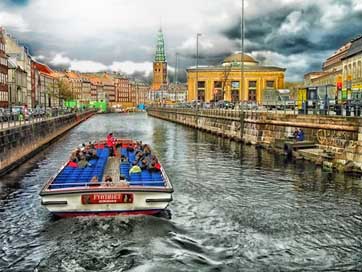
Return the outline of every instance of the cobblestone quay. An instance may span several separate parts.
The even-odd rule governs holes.
[[[362,172],[362,119],[358,117],[347,117],[315,115],[303,115],[279,113],[229,110],[211,109],[198,109],[149,108],[148,115],[155,117],[189,126],[221,136],[248,143],[261,145],[268,148],[275,148],[277,141],[288,138],[296,128],[302,128],[305,133],[305,140],[316,142],[318,148],[315,155],[304,153],[298,154],[305,158],[312,160],[321,164],[325,162],[330,163],[330,167],[345,171]],[[325,153],[332,154],[332,156],[324,156]]]
[[[78,124],[92,116],[95,112],[85,112],[83,113],[73,113],[62,116],[52,118],[37,122],[26,124],[19,126],[0,130],[0,176],[5,174],[21,164],[22,163],[44,148],[53,141]]]

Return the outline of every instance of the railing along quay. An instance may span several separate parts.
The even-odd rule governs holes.
[[[77,111],[61,110],[54,110],[45,114],[41,115],[31,115],[25,118],[26,117],[21,116],[21,114],[13,114],[10,116],[8,116],[5,121],[4,119],[0,120],[0,130],[19,127],[25,125],[33,124],[35,123],[49,120],[53,118],[62,117],[69,115],[76,114],[78,114],[95,111],[93,109],[91,110],[81,110]]]

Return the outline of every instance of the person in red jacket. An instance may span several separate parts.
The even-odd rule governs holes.
[[[114,152],[115,140],[113,136],[113,133],[109,133],[107,136],[107,147],[109,148],[109,152],[110,156],[114,156]]]

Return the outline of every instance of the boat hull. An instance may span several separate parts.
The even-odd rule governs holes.
[[[42,195],[42,199],[41,204],[47,208],[53,215],[60,217],[93,216],[104,216],[127,215],[155,215],[166,209],[172,200],[172,196],[171,192],[153,191],[134,191],[130,190],[122,191],[94,191],[89,190],[85,191],[77,191],[69,192],[59,191],[58,193],[53,191],[51,194]]]

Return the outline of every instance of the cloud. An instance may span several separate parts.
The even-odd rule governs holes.
[[[133,74],[136,72],[145,72],[147,75],[152,73],[153,69],[153,65],[152,62],[146,62],[138,63],[131,61],[127,61],[121,62],[115,61],[117,62],[113,62],[109,67],[110,70],[114,71],[123,72],[127,74]]]
[[[62,53],[57,53],[51,60],[47,60],[50,63],[52,67],[79,71],[82,72],[90,72],[111,71],[120,72],[124,73],[128,75],[134,75],[139,74],[147,77],[152,74],[153,66],[152,62],[139,62],[141,63],[130,61],[115,61],[109,65],[99,62],[91,60],[84,60],[72,59]],[[44,56],[38,56],[37,59],[46,60]]]
[[[50,62],[51,64],[56,66],[59,65],[70,65],[71,63],[72,62],[70,58],[63,56],[63,53],[59,53],[54,56],[54,57]]]
[[[17,14],[5,12],[0,12],[0,25],[6,27],[15,31],[21,32],[25,32],[29,31],[28,25],[27,24],[24,20],[23,17]]]
[[[64,0],[60,1],[38,0],[0,0],[0,24],[5,25],[11,33],[26,45],[34,56],[44,55],[43,60],[56,67],[64,68],[75,67],[84,70],[113,69],[121,69],[137,76],[139,70],[144,76],[151,72],[156,43],[157,30],[162,24],[166,45],[166,53],[169,64],[175,64],[175,52],[179,53],[179,66],[184,68],[195,64],[196,46],[196,33],[200,32],[200,65],[218,64],[225,56],[240,49],[241,0],[222,0],[218,1],[200,0],[167,1],[161,0],[135,0],[131,1],[111,0]],[[271,62],[273,57],[277,58],[274,64],[288,68],[287,77],[302,80],[304,72],[319,68],[326,57],[344,43],[361,32],[362,16],[362,0],[247,0],[245,9],[246,33],[245,49],[247,53],[259,54],[260,58],[266,58]],[[305,58],[303,66],[298,58]],[[293,65],[293,61],[297,61],[298,65]]]

